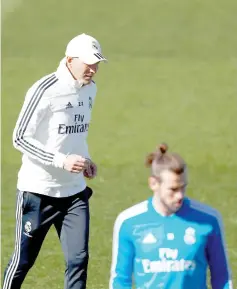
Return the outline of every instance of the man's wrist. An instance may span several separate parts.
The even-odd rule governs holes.
[[[53,163],[54,166],[58,168],[62,168],[63,169],[65,165],[65,161],[68,155],[62,154],[64,153],[56,152],[54,156]]]

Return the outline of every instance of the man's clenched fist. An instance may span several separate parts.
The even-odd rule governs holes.
[[[79,173],[83,171],[89,167],[90,161],[91,160],[81,157],[83,156],[77,155],[68,155],[65,160],[63,168],[68,171],[74,173]]]

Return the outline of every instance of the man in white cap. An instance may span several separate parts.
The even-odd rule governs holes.
[[[64,251],[66,265],[65,276],[65,289],[86,289],[88,258],[89,220],[89,199],[93,191],[87,186],[84,177],[91,179],[96,176],[97,167],[90,157],[87,144],[87,137],[96,91],[96,84],[92,79],[97,72],[99,63],[106,60],[102,53],[99,42],[94,38],[85,34],[81,34],[72,39],[68,44],[66,50],[66,56],[61,62],[56,72],[46,76],[35,83],[28,91],[13,134],[13,141],[14,147],[23,153],[22,164],[18,176],[17,189],[15,250],[5,272],[3,284],[3,289],[19,289],[29,269],[33,266],[45,237],[51,225],[55,226]]]

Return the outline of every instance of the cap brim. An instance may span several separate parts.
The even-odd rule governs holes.
[[[98,53],[93,53],[93,54],[82,57],[80,57],[82,61],[86,64],[91,65],[99,62],[103,62],[107,63],[108,61],[102,54]]]

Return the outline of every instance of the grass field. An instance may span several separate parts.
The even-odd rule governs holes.
[[[98,178],[90,183],[95,192],[91,202],[91,222],[90,257],[88,289],[108,289],[108,283],[111,255],[111,240],[113,223],[117,214],[127,207],[148,197],[151,193],[147,187],[148,172],[144,167],[144,156],[154,149],[157,143],[166,140],[172,149],[181,153],[189,165],[190,184],[188,191],[189,195],[219,209],[224,219],[230,262],[234,276],[234,284],[237,286],[237,206],[237,156],[236,152],[237,136],[237,88],[236,84],[237,68],[237,0],[158,0],[116,1],[103,0],[99,1],[19,0],[3,1],[2,18],[2,234],[2,272],[14,247],[14,229],[15,189],[17,174],[21,159],[20,153],[14,150],[11,143],[12,131],[27,88],[36,80],[45,74],[54,71],[63,55],[66,43],[74,36],[82,32],[94,35],[101,41],[105,55],[109,58],[109,65],[101,65],[97,79],[98,93],[89,135],[90,151],[99,168]],[[53,229],[47,237],[35,266],[25,280],[23,289],[49,289],[63,288],[64,260],[56,234]]]

